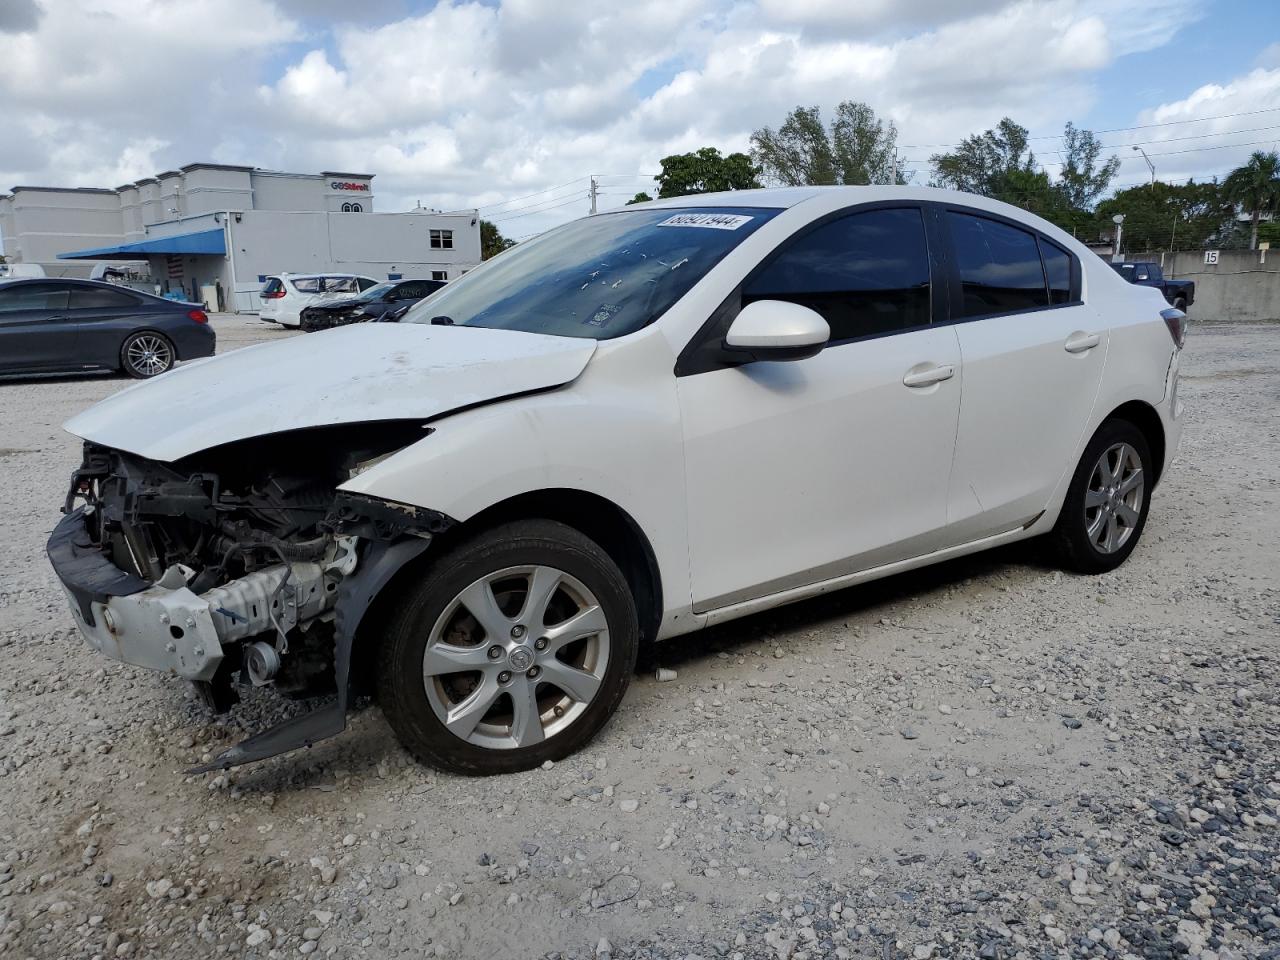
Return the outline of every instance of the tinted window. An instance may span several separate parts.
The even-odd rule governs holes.
[[[918,209],[885,209],[852,214],[822,226],[788,243],[749,283],[744,292],[744,303],[762,299],[786,300],[812,308],[824,316],[831,329],[832,342],[925,325],[930,322],[929,260],[922,216]]]
[[[284,290],[283,282],[278,278],[271,278],[266,283],[260,292],[261,297],[272,294],[278,294]]]
[[[81,309],[129,308],[137,306],[137,299],[128,294],[121,291],[105,288],[93,287],[73,287],[70,294],[70,309]]]
[[[634,332],[656,320],[737,245],[778,212],[770,209],[691,206],[687,208],[625,208],[574,221],[520,244],[452,282],[410,309],[404,320],[428,324],[435,317],[447,317],[458,325],[509,329],[569,337],[609,339]]]
[[[1016,311],[1048,304],[1044,274],[1034,234],[985,218],[950,212],[947,216],[963,291],[962,316],[969,317]]]
[[[1071,302],[1071,258],[1069,254],[1050,241],[1040,238],[1040,247],[1047,279],[1051,304],[1062,304]]]
[[[0,287],[0,312],[62,310],[67,309],[67,285],[51,283],[31,283]]]
[[[376,285],[378,283],[370,278],[358,277],[355,280],[356,287],[361,291],[363,291]],[[359,205],[356,205],[358,213]]]
[[[411,281],[400,285],[396,290],[395,299],[402,300],[416,300],[425,297],[429,291],[427,281]]]

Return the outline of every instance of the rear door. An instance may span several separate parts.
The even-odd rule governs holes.
[[[12,283],[0,285],[0,371],[8,372],[29,371],[35,372],[59,369],[74,369],[79,365],[75,323],[67,311],[69,284],[54,281]]]
[[[142,298],[129,291],[104,285],[76,284],[71,287],[69,297],[69,315],[77,326],[78,350],[85,361],[96,365],[116,367],[120,361],[120,350],[126,335],[139,326],[139,317],[143,308]]]
[[[938,210],[955,267],[950,290],[964,368],[964,389],[948,505],[951,540],[959,544],[1014,529],[1035,519],[1044,509],[1061,475],[1075,464],[1071,461],[1096,400],[1106,354],[1108,333],[1095,309],[1081,301],[1080,263],[1068,251],[1016,222],[966,209]]]

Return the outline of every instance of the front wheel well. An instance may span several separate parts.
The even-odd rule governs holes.
[[[1159,481],[1165,460],[1166,446],[1164,427],[1156,410],[1150,405],[1142,401],[1134,400],[1121,405],[1111,412],[1102,422],[1113,419],[1123,419],[1135,425],[1143,434],[1151,451],[1154,475],[1152,483],[1152,489]]]
[[[515,520],[540,518],[557,521],[571,527],[597,543],[618,566],[630,587],[638,613],[642,649],[656,639],[662,616],[662,588],[656,559],[649,541],[633,518],[618,506],[600,495],[572,489],[548,489],[521,494],[493,505],[435,537],[429,549],[400,569],[376,596],[358,628],[352,649],[352,679],[356,690],[368,689],[371,665],[376,662],[378,648],[398,601],[415,575],[458,542],[482,530]]]

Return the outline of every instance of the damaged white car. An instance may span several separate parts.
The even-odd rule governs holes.
[[[199,361],[117,394],[66,424],[86,445],[48,552],[86,639],[105,655],[193,681],[216,711],[233,707],[238,685],[269,686],[290,697],[335,694],[327,704],[231,747],[202,769],[216,769],[281,753],[341,732],[354,695],[373,693],[400,739],[421,760],[475,775],[525,769],[573,752],[600,730],[622,699],[641,648],[703,626],[984,548],[1043,534],[1069,568],[1094,573],[1118,566],[1138,544],[1156,483],[1172,458],[1179,437],[1178,364],[1185,320],[1153,291],[1128,285],[1074,238],[1023,211],[977,197],[920,188],[865,187],[748,191],[643,204],[578,220],[510,250],[416,305],[401,322],[347,327]]]

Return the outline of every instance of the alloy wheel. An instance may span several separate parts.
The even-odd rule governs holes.
[[[1119,442],[1105,450],[1093,468],[1084,497],[1084,515],[1087,537],[1094,548],[1103,554],[1111,554],[1121,549],[1133,535],[1141,518],[1145,485],[1142,462],[1137,450],[1128,443]]]
[[[127,361],[132,369],[144,377],[150,377],[166,371],[172,364],[172,349],[163,337],[151,334],[142,334],[132,339],[126,350]]]
[[[422,672],[426,696],[439,721],[454,735],[471,744],[490,749],[511,749],[535,745],[567,729],[585,712],[602,685],[610,656],[609,632],[604,612],[595,596],[576,578],[549,565],[508,567],[477,579],[454,597],[434,623],[423,656]]]

